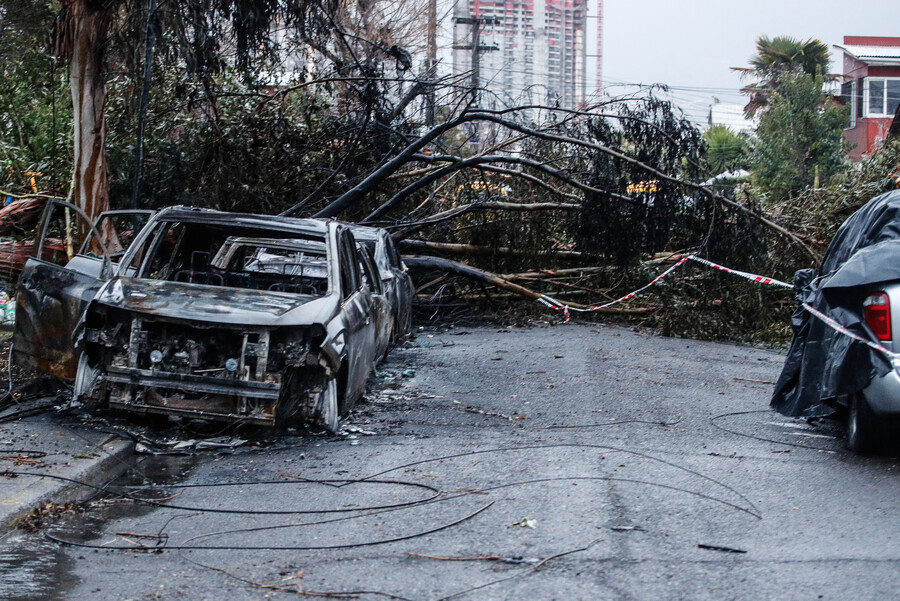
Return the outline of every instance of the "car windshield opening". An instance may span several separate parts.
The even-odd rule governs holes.
[[[150,279],[233,288],[322,296],[328,292],[328,252],[324,239],[321,235],[273,230],[254,230],[248,228],[185,222],[163,222],[158,225],[135,255],[135,263],[140,263],[139,277]]]

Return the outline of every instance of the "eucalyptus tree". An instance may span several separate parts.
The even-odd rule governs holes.
[[[119,65],[138,65],[144,55],[145,81],[149,80],[149,64],[154,58],[149,46],[153,38],[143,32],[158,31],[159,54],[175,59],[187,73],[201,78],[209,93],[210,80],[228,65],[241,73],[247,83],[265,85],[266,67],[279,51],[279,40],[288,32],[296,36],[304,45],[331,62],[337,75],[350,79],[355,72],[365,79],[371,77],[370,62],[380,57],[391,56],[401,61],[409,59],[400,48],[366,40],[353,30],[371,2],[355,4],[333,0],[105,0],[61,0],[52,33],[52,48],[55,54],[67,61],[74,116],[74,153],[72,199],[90,215],[95,215],[109,206],[107,175],[105,107],[107,100],[107,76]],[[19,0],[0,0],[0,6],[15,3]]]

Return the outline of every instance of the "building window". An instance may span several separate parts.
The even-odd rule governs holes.
[[[866,78],[864,82],[865,86],[865,117],[893,117],[900,102],[900,78]]]
[[[849,81],[842,84],[841,89],[841,97],[842,101],[850,110],[850,122],[849,129],[855,128],[857,115],[857,107],[858,101],[856,91],[856,81]]]

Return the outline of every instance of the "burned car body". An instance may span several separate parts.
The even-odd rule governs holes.
[[[74,334],[79,354],[74,391],[76,399],[95,399],[130,412],[162,414],[263,425],[285,424],[293,415],[335,431],[339,419],[363,393],[375,352],[372,296],[363,283],[357,247],[351,231],[340,223],[232,213],[172,206],[154,215],[119,261],[115,275],[96,289]]]
[[[415,292],[415,288],[393,240],[385,229],[349,224],[358,242],[369,249],[381,277],[383,291],[390,305],[394,320],[393,343],[404,340],[411,332],[411,303]]]

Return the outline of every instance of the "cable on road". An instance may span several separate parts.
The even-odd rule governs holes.
[[[598,427],[604,427],[629,424],[642,424],[653,425],[663,427],[671,427],[679,424],[683,421],[683,417],[679,417],[675,420],[670,422],[664,421],[641,420],[635,419],[589,424],[557,425],[547,426],[535,426],[531,429],[538,430],[571,429],[591,428]]]
[[[462,591],[441,597],[435,601],[448,601],[454,598],[504,582],[511,580],[536,571],[550,561],[564,556],[586,551],[602,540],[598,538],[592,541],[583,547],[566,551],[549,556],[543,559],[534,565],[527,568],[510,576],[491,581]]]
[[[739,431],[729,429],[717,423],[716,421],[724,418],[751,414],[766,413],[771,413],[771,410],[755,410],[751,411],[745,411],[721,414],[709,419],[712,425],[718,429],[735,435],[770,443],[795,447],[810,450],[834,452],[835,448],[828,448],[771,439]]]
[[[745,512],[746,508],[713,496],[680,487],[649,481],[619,477],[603,476],[561,476],[555,477],[526,480],[480,488],[473,490],[445,496],[439,499],[424,501],[421,505],[441,503],[475,494],[483,494],[491,491],[519,486],[551,482],[594,481],[620,482],[653,486],[684,493],[715,502]],[[242,528],[202,534],[185,540],[183,544],[204,538],[234,534],[244,534],[332,523],[364,517],[369,517],[406,508],[389,508],[359,515],[319,521]]]
[[[56,475],[32,472],[12,471],[8,473],[20,476],[33,476],[54,479],[76,484],[102,492],[110,492],[117,497],[156,507],[202,513],[241,514],[248,515],[294,515],[343,513],[373,511],[388,509],[404,508],[429,503],[439,498],[443,494],[438,488],[422,483],[393,480],[376,480],[372,479],[356,480],[317,480],[313,479],[291,480],[259,480],[243,482],[208,483],[202,484],[164,485],[168,488],[195,488],[289,484],[322,484],[334,486],[338,482],[342,482],[341,487],[351,484],[387,484],[422,489],[432,492],[431,496],[420,499],[376,506],[348,508],[331,508],[312,510],[252,510],[183,506],[156,500],[143,498],[127,492],[117,492],[109,491],[106,486],[100,486],[77,480]],[[128,487],[130,488],[153,488],[155,487]]]
[[[165,488],[176,489],[205,488],[216,487],[274,485],[285,485],[316,484],[334,486],[339,488],[352,484],[386,484],[424,489],[432,493],[430,497],[414,500],[376,506],[349,508],[335,508],[312,510],[265,510],[231,509],[185,506],[143,498],[127,492],[119,493],[123,496],[134,501],[158,507],[188,511],[207,513],[261,515],[293,515],[342,513],[371,511],[384,509],[408,507],[429,502],[441,496],[441,491],[435,487],[420,483],[394,480],[326,480],[303,479],[299,480],[260,480],[256,481],[173,485],[166,485]],[[338,486],[334,483],[343,483]]]
[[[26,454],[32,459],[40,459],[45,457],[49,454],[47,452],[25,449],[0,449],[0,455],[22,454]]]
[[[238,510],[170,504],[159,500],[143,498],[134,492],[109,491],[102,487],[63,477],[29,472],[12,472],[18,475],[27,475],[54,478],[82,485],[96,490],[109,492],[123,499],[160,508],[193,511],[195,515],[203,513],[221,513],[255,515],[278,515],[352,513],[358,514],[339,518],[311,522],[255,527],[203,534],[185,542],[208,537],[330,523],[441,502],[499,489],[544,482],[582,480],[614,481],[653,486],[685,493],[721,504],[761,519],[761,513],[747,497],[732,487],[694,470],[648,454],[608,445],[557,443],[475,450],[417,461],[393,467],[360,479],[332,479],[262,480],[252,481],[166,485],[167,488],[182,489],[264,485],[299,484],[318,484],[338,488],[361,483],[386,484],[415,487],[433,492],[431,496],[417,500],[372,507],[310,510]],[[744,502],[745,506],[705,493],[659,482],[608,476],[585,476],[581,475],[536,479],[502,484],[445,496],[438,488],[420,483],[381,479],[377,477],[391,472],[433,462],[491,453],[517,452],[553,448],[583,448],[624,453],[638,458],[651,460],[697,477],[714,484],[734,494]],[[449,528],[474,517],[493,504],[489,503],[473,513],[455,522],[421,533],[389,539],[342,545],[307,547],[290,546],[284,547],[263,546],[193,545],[180,544],[175,546],[149,547],[140,543],[129,545],[96,545],[97,549],[128,550],[318,550],[349,548],[385,544],[418,537]],[[94,548],[90,544],[68,541],[45,531],[45,536],[56,542]],[[146,487],[126,487],[141,489]]]
[[[196,566],[222,574],[234,580],[251,586],[257,588],[304,596],[322,597],[329,598],[357,598],[363,595],[372,595],[385,597],[399,601],[413,601],[405,597],[381,591],[367,590],[333,592],[329,591],[307,591],[290,588],[286,585],[278,584],[266,584],[254,581],[247,578],[241,577],[222,568],[208,565],[191,559],[182,555],[183,560]]]
[[[516,452],[520,452],[524,450],[534,450],[560,448],[583,448],[621,452],[639,458],[647,459],[673,468],[692,475],[722,488],[732,493],[745,502],[748,507],[737,507],[742,511],[758,519],[762,519],[759,509],[742,493],[731,486],[699,472],[667,460],[650,455],[645,453],[608,445],[599,445],[584,443],[552,443],[540,445],[527,445],[512,447],[501,447],[475,450],[412,462],[383,470],[361,479],[377,478],[392,472],[428,463],[485,454]]]
[[[409,540],[433,534],[456,526],[473,518],[494,505],[492,501],[463,517],[454,521],[422,532],[379,540],[332,545],[302,546],[275,546],[271,545],[259,546],[203,546],[181,545],[154,547],[139,545],[114,545],[86,543],[62,539],[44,529],[43,534],[46,538],[54,542],[65,545],[84,548],[129,551],[148,551],[152,552],[164,550],[230,550],[253,551],[303,551],[347,549],[374,546]]]

